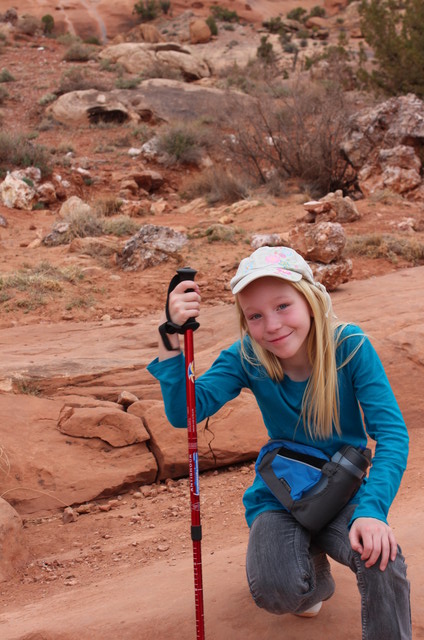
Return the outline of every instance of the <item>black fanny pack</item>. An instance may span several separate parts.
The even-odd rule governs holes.
[[[345,445],[330,458],[319,449],[285,440],[270,440],[260,451],[255,467],[257,473],[279,501],[305,528],[316,533],[335,517],[340,510],[350,501],[361,485],[371,463],[371,450]]]

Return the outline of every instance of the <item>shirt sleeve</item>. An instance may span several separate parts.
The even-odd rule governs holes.
[[[238,341],[228,349],[223,351],[208,370],[195,381],[196,415],[198,423],[214,414],[225,404],[230,400],[238,396],[242,388],[249,385],[241,362],[240,349],[240,343]],[[148,365],[147,369],[160,383],[167,418],[174,427],[182,428],[187,426],[187,415],[185,385],[185,362],[183,353],[175,357],[161,361],[156,359]]]
[[[346,366],[351,377],[355,395],[363,413],[366,431],[369,437],[376,442],[375,452],[368,478],[359,492],[359,502],[351,521],[359,517],[374,517],[387,523],[388,512],[399,488],[402,477],[406,467],[409,447],[409,438],[406,426],[397,402],[380,359],[369,339],[359,331],[360,335],[354,334],[347,341],[349,347],[346,352],[351,351],[352,341],[354,345],[353,356]],[[358,349],[355,353],[355,341]]]

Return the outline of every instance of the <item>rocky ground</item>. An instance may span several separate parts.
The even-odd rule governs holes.
[[[158,638],[184,640],[195,637],[188,482],[186,478],[137,487],[80,507],[76,521],[64,522],[63,509],[29,515],[22,512],[29,561],[0,585],[0,636],[6,640],[126,640]],[[33,326],[45,326],[47,343],[50,323],[82,323],[102,320],[151,319],[163,306],[167,286],[177,266],[189,264],[197,269],[205,307],[215,307],[232,299],[227,284],[240,259],[245,256],[253,233],[288,233],[305,213],[303,205],[308,196],[295,183],[288,185],[285,197],[273,197],[263,192],[252,194],[250,205],[233,214],[239,232],[232,243],[210,242],[203,236],[193,237],[177,259],[141,272],[122,272],[112,258],[99,258],[69,251],[69,246],[46,247],[39,243],[57,219],[58,206],[49,210],[25,211],[0,207],[7,226],[0,227],[0,274],[3,279],[18,272],[24,274],[40,267],[75,269],[78,275],[40,295],[29,285],[1,291],[0,329],[21,329],[20,345]],[[241,497],[253,477],[253,460],[239,465],[201,474],[206,635],[210,640],[253,638],[298,640],[313,636],[319,640],[330,636],[346,640],[360,638],[359,605],[353,578],[342,567],[334,567],[338,591],[316,620],[273,618],[253,606],[244,577],[244,555],[248,532],[244,520]],[[117,166],[123,174],[135,166],[125,147],[116,145],[112,153],[104,151],[111,140],[117,141],[129,132],[114,124],[106,128],[43,128],[44,113],[39,99],[55,89],[65,67],[63,56],[66,46],[54,40],[21,37],[2,49],[0,65],[15,75],[15,82],[7,83],[8,98],[1,106],[2,130],[33,133],[36,142],[58,150],[56,168],[71,184],[70,191],[91,202],[115,193],[110,177]],[[410,465],[392,513],[392,524],[407,556],[413,588],[414,639],[424,638],[423,583],[419,570],[422,560],[422,435],[416,391],[423,361],[416,355],[410,370],[404,364],[395,380],[403,407],[409,412],[413,446]],[[361,219],[343,225],[347,236],[387,233],[417,244],[424,242],[422,205],[387,193],[355,202]],[[228,213],[228,207],[186,206],[179,193],[186,178],[186,168],[168,169],[165,190],[156,197],[167,201],[168,209],[143,216],[140,224],[166,225],[185,232],[206,228]],[[394,281],[389,276],[417,266],[410,254],[375,257],[351,255],[353,266],[352,284],[343,286],[339,304],[348,304],[354,282],[374,278],[379,291],[390,297]],[[60,2],[56,11],[75,27],[86,19],[86,3],[73,5],[73,13]],[[118,23],[116,13],[105,2],[96,4],[98,29]],[[88,185],[65,159],[69,150],[77,165],[89,167],[96,180]],[[358,302],[355,320],[365,322],[373,315],[371,298],[365,303]],[[251,3],[253,17],[273,15],[273,3]],[[396,350],[386,356],[391,373],[396,376]],[[19,410],[20,394],[6,394],[13,409]],[[108,82],[108,73],[91,62],[88,67]],[[39,3],[39,10],[45,15],[50,5]],[[0,3],[0,12],[8,9],[8,3]]]

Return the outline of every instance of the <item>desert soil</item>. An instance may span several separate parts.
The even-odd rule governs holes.
[[[183,479],[146,487],[102,501],[89,513],[81,514],[75,522],[63,523],[61,511],[24,518],[24,531],[31,557],[29,564],[0,586],[0,637],[7,640],[144,640],[157,639],[188,640],[195,637],[194,598],[188,481]],[[244,573],[244,557],[248,534],[242,507],[242,493],[253,480],[253,463],[201,474],[202,541],[206,636],[209,640],[242,639],[272,639],[299,640],[304,638],[350,640],[360,638],[359,601],[352,575],[343,567],[333,566],[338,590],[315,620],[271,616],[256,608],[249,594]],[[3,276],[46,261],[55,266],[83,266],[89,275],[77,285],[65,283],[61,291],[38,307],[19,295],[0,310],[0,328],[46,324],[50,322],[78,323],[96,320],[107,314],[114,318],[131,318],[160,312],[167,286],[177,266],[174,262],[142,272],[122,272],[111,262],[100,265],[94,258],[69,253],[68,247],[28,246],[49,231],[56,218],[56,211],[19,211],[0,207],[8,226],[0,229],[0,271]],[[219,243],[209,244],[203,236],[192,240],[189,249],[182,250],[181,263],[196,267],[206,306],[231,301],[227,283],[235,267],[248,248],[244,239],[253,233],[287,232],[303,214],[305,195],[294,184],[283,199],[261,195],[259,205],[237,215],[237,225],[246,233],[231,244]],[[14,98],[2,106],[3,126],[12,130],[29,132],[36,128],[43,115],[38,100],[56,86],[63,67],[63,46],[56,41],[21,40],[2,52],[1,66],[9,69],[18,79],[7,88]],[[392,510],[391,522],[409,562],[410,579],[413,585],[414,639],[424,639],[423,593],[421,538],[423,438],[417,427],[408,471]],[[92,166],[104,179],[88,187],[64,166],[57,169],[72,182],[79,197],[89,200],[107,195],[112,188],[107,179],[117,162],[123,171],[128,157],[94,154],[92,149],[121,134],[118,127],[106,131],[87,129],[77,131],[52,129],[40,132],[37,141],[50,147],[71,144],[77,157],[91,157]],[[344,225],[347,235],[374,233],[399,233],[397,224],[408,218],[422,219],[422,206],[389,196],[382,201],[357,201],[361,220]],[[200,216],[179,213],[178,191],[185,178],[185,170],[176,170],[168,175],[169,201],[176,204],[166,213],[143,217],[142,223],[162,224],[187,231],[196,226],[204,229],[217,215],[202,209]],[[353,279],[372,278],[415,265],[409,261],[353,257]],[[97,12],[101,6],[104,24],[116,22],[116,10],[98,2]],[[38,3],[41,14],[47,13],[50,5]],[[65,3],[58,3],[58,14],[66,9]],[[0,12],[10,5],[0,1]],[[422,242],[424,232],[413,235]]]

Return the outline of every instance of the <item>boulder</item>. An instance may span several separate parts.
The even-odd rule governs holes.
[[[37,199],[35,188],[13,173],[8,173],[0,186],[0,196],[3,203],[6,207],[25,210],[31,210]]]
[[[122,43],[106,47],[100,52],[99,57],[110,61],[115,64],[120,64],[127,72],[139,74],[144,70],[152,69],[157,64],[161,65],[163,69],[171,69],[180,71],[185,80],[192,81],[211,76],[209,68],[205,61],[201,58],[193,54],[190,48],[182,46],[176,43]]]
[[[7,502],[2,498],[0,498],[0,582],[4,582],[16,572],[16,570],[25,565],[29,559],[29,552],[24,539],[23,530],[23,524],[21,518],[15,509]]]
[[[366,196],[378,190],[387,189],[406,195],[421,186],[421,161],[417,152],[421,147],[421,142],[424,136],[424,102],[413,94],[390,99],[376,106],[364,109],[353,116],[350,121],[348,131],[341,148],[351,164],[358,172],[358,181],[360,189]]]
[[[168,227],[164,227],[148,224],[141,227],[137,233],[125,243],[118,261],[122,268],[128,271],[142,269],[160,264],[164,261],[168,260],[171,255],[177,255],[180,250],[188,241],[187,236]]]
[[[147,441],[149,436],[140,419],[135,416],[125,412],[120,405],[113,407],[76,407],[64,405],[60,413],[58,423],[58,428],[62,433],[76,437],[91,438],[99,438],[114,447],[120,447]]]
[[[189,38],[191,44],[197,44],[206,43],[210,41],[212,34],[210,29],[206,21],[200,18],[190,22],[189,27]]]
[[[352,262],[350,259],[342,259],[328,264],[318,263],[317,262],[309,263],[312,269],[316,280],[325,286],[328,291],[332,292],[338,289],[343,284],[347,282],[351,279],[353,271]]]
[[[346,237],[343,228],[339,223],[325,222],[321,222],[307,228],[304,235],[306,247],[306,255],[304,255],[305,259],[328,264],[341,259],[346,242]]]
[[[47,108],[48,114],[60,123],[71,126],[87,125],[100,122],[113,122],[120,124],[127,122],[146,122],[155,123],[174,120],[193,120],[219,113],[222,121],[226,120],[239,103],[251,103],[251,97],[244,94],[229,94],[229,92],[213,88],[200,86],[174,80],[160,79],[150,79],[141,83],[137,89],[102,92],[94,89],[70,92],[61,96]],[[145,149],[143,144],[143,154]]]

